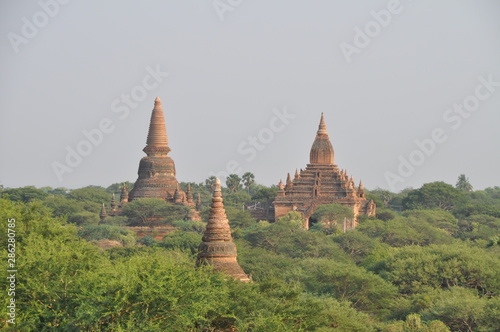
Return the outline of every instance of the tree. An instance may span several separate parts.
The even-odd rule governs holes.
[[[165,200],[154,198],[140,198],[128,203],[123,209],[122,214],[123,215],[128,217],[130,221],[140,220],[141,223],[152,227],[160,221],[167,222],[172,222],[176,220],[182,220],[188,212],[189,208],[183,206],[168,204]]]
[[[12,201],[16,201],[29,202],[35,200],[42,200],[49,195],[45,192],[33,186],[28,186],[20,188],[5,189],[2,193],[2,197],[6,198]]]
[[[68,195],[69,198],[78,200],[79,201],[90,201],[95,203],[102,204],[103,202],[107,202],[111,200],[111,196],[104,187],[96,186],[88,186],[86,187],[72,190]]]
[[[215,176],[211,176],[205,180],[205,185],[206,189],[212,193],[213,193],[215,183],[217,179],[217,177]]]
[[[332,239],[344,250],[344,252],[347,254],[357,263],[361,263],[368,255],[372,253],[375,249],[388,247],[388,246],[376,240],[371,238],[367,235],[361,232],[357,229],[351,231],[339,234]]]
[[[488,301],[484,298],[480,298],[474,290],[458,287],[453,287],[448,290],[438,292],[438,297],[432,301],[431,307],[422,314],[429,319],[437,319],[443,322],[454,331],[498,331],[498,325],[494,326],[489,325],[491,319],[499,321],[493,317],[486,317],[486,307]]]
[[[241,178],[236,174],[229,174],[229,175],[226,180],[226,185],[230,191],[231,192],[233,193],[241,189]]]
[[[387,311],[393,300],[397,295],[397,288],[377,275],[351,263],[346,263],[336,262],[333,265],[331,259],[319,258],[301,260],[298,266],[301,269],[296,269],[292,278],[300,280],[305,287],[306,291],[319,295],[330,295],[336,299],[351,301],[356,308],[373,313],[380,311]]]
[[[109,225],[86,225],[78,231],[78,235],[88,241],[96,241],[104,239],[114,240],[120,242],[124,245],[131,245],[135,244],[136,240],[135,241],[136,234],[132,230],[126,229],[122,227]]]
[[[247,192],[241,191],[239,192],[231,193],[224,196],[224,204],[226,207],[230,207],[230,206],[242,209],[243,205],[247,202],[251,200],[251,196],[246,193]]]
[[[273,186],[269,188],[267,187],[262,186],[262,187],[255,191],[254,189],[254,192],[251,198],[253,201],[271,201],[275,199],[276,198],[278,189],[277,186]]]
[[[370,190],[372,191],[367,192],[367,198],[372,199],[374,200],[378,207],[379,205],[380,207],[380,202],[384,205],[382,206],[388,207],[391,200],[394,196],[395,195],[391,192],[380,188],[376,188],[375,190]]]
[[[333,204],[320,205],[314,212],[311,216],[312,222],[317,222],[322,224],[324,230],[329,234],[335,233],[341,231],[339,227],[343,222],[345,220],[351,220],[355,217],[353,211],[349,208],[340,204],[336,203],[331,203]]]
[[[254,174],[250,172],[247,172],[243,174],[242,179],[243,179],[243,183],[249,194],[250,194],[250,186],[255,183],[255,178]]]
[[[98,224],[100,220],[99,215],[96,214],[91,212],[85,211],[81,211],[83,212],[77,212],[67,219],[69,223],[73,223],[80,226],[87,225],[96,225]]]
[[[467,200],[464,193],[450,185],[443,182],[434,182],[425,184],[419,189],[413,190],[409,192],[407,197],[403,201],[403,206],[405,210],[418,209],[442,209],[448,211],[450,211],[464,204]]]
[[[395,251],[374,269],[388,281],[397,286],[402,294],[415,294],[431,289],[447,289],[457,286],[471,288],[481,294],[489,296],[496,296],[500,294],[500,279],[497,272],[500,268],[500,259],[486,254],[483,249],[470,247],[464,244],[453,244],[449,245],[431,245],[426,247],[408,246]]]
[[[399,321],[389,324],[387,331],[390,332],[451,332],[448,328],[442,321],[436,320],[430,322],[426,324],[421,321],[421,316],[417,314],[411,314],[407,316],[405,321]]]
[[[57,195],[53,195],[55,196],[50,196],[46,198],[43,202],[44,205],[49,207],[53,210],[54,216],[70,216],[75,213],[85,211],[83,203],[79,201],[72,199],[68,199]]]
[[[459,175],[456,185],[456,188],[463,192],[471,192],[473,191],[473,187],[470,183],[468,178],[464,175],[466,174],[463,174]]]

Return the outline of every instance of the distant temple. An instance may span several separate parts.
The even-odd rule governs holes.
[[[232,240],[231,232],[228,220],[225,211],[221,191],[220,180],[216,179],[209,219],[203,235],[202,242],[199,246],[198,251],[197,265],[208,264],[213,265],[215,270],[224,272],[230,275],[234,278],[245,282],[249,282],[250,278],[243,270],[237,262],[237,250],[235,245]]]
[[[375,215],[376,207],[375,202],[366,199],[362,183],[356,188],[353,178],[348,176],[347,171],[338,169],[334,162],[334,150],[329,138],[323,114],[322,115],[316,137],[310,151],[310,161],[305,170],[296,171],[293,180],[289,172],[285,184],[280,180],[277,196],[273,203],[275,211],[275,220],[291,211],[300,212],[304,218],[304,227],[308,229],[313,221],[311,216],[319,205],[337,203],[348,207],[354,212],[354,220],[346,221],[345,229],[353,229],[357,224],[356,220],[358,215],[366,215],[371,216]]]
[[[129,193],[125,184],[123,185],[119,204],[117,204],[114,193],[111,199],[110,210],[107,214],[104,204],[100,215],[102,223],[108,215],[111,216],[119,215],[123,207],[130,201],[140,198],[158,198],[166,200],[169,203],[187,206],[193,208],[192,214],[188,218],[195,219],[199,219],[199,213],[193,210],[196,205],[202,203],[194,201],[190,185],[188,185],[186,192],[182,191],[176,178],[175,162],[167,155],[171,150],[168,144],[168,140],[165,123],[165,120],[160,98],[156,97],[154,104],[154,108],[152,112],[146,146],[143,150],[147,155],[141,159],[138,171],[138,178],[132,190]]]

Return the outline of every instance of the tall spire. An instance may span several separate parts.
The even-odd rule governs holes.
[[[365,196],[364,187],[361,180],[360,180],[357,192],[359,197],[362,198],[366,197]]]
[[[124,183],[122,187],[120,198],[120,203],[127,203],[128,201],[128,189],[125,183]]]
[[[102,207],[100,213],[100,222],[102,223],[106,219],[107,215],[106,209],[104,203],[102,203]]]
[[[116,204],[117,206],[116,202],[115,195],[116,194],[112,193],[111,204],[110,202],[111,211],[110,211],[113,216],[116,212]]]
[[[191,204],[192,202],[193,204],[193,196],[191,191],[191,187],[189,183],[188,184],[186,192],[186,199],[187,203]]]
[[[285,190],[288,191],[293,189],[293,181],[292,181],[290,173],[288,173],[287,176]]]
[[[172,150],[168,146],[168,139],[166,131],[165,120],[161,102],[160,98],[156,97],[154,104],[154,108],[151,115],[149,130],[147,140],[147,144],[143,151],[149,156],[152,155],[165,155]]]
[[[310,155],[310,164],[333,165],[334,163],[334,150],[329,138],[323,113],[322,113],[316,137],[311,148]]]
[[[326,127],[326,123],[324,119],[324,114],[322,111],[321,115],[320,122],[317,134],[320,135],[324,135],[322,134],[328,135],[328,133]]]
[[[201,209],[201,203],[202,205],[200,193],[198,193],[197,196],[196,205],[196,209],[199,210]]]
[[[220,181],[218,178],[215,183],[209,219],[202,240],[203,242],[199,245],[198,252],[197,265],[201,265],[207,263],[213,265],[215,270],[221,271],[230,275],[235,279],[247,282],[251,280],[245,273],[239,265],[237,261],[237,252],[236,247],[232,240],[231,231],[224,207],[222,198]]]

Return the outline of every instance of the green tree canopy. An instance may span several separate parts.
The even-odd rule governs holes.
[[[87,187],[71,190],[67,197],[80,201],[90,201],[96,203],[101,204],[105,202],[109,202],[111,200],[111,196],[109,192],[105,188],[98,186],[87,186]]]
[[[232,194],[233,193],[241,189],[241,183],[242,179],[236,174],[229,174],[229,175],[226,180],[226,185]]]
[[[267,187],[260,187],[259,189],[255,190],[253,196],[252,194],[251,200],[256,201],[273,201],[276,197],[278,189],[276,186],[273,186],[269,188]]]
[[[443,182],[434,182],[425,184],[419,189],[410,191],[407,196],[403,201],[403,205],[404,209],[434,209],[438,208],[443,210],[450,211],[464,204],[467,200],[464,193],[450,185]]]
[[[128,217],[130,222],[140,221],[143,225],[153,226],[161,222],[171,222],[184,219],[190,209],[184,206],[168,204],[165,200],[154,198],[139,198],[141,199],[136,199],[128,203],[122,210],[122,215]]]
[[[205,180],[205,186],[207,191],[213,192],[216,180],[217,180],[217,177],[215,176],[211,176]]]
[[[25,186],[27,187],[17,188],[6,189],[1,193],[2,197],[10,200],[15,201],[29,202],[35,200],[42,200],[49,195],[45,192],[33,186]]]
[[[68,223],[73,223],[80,226],[85,225],[96,225],[100,222],[100,218],[98,214],[86,211],[80,211],[82,212],[77,212],[71,215],[72,216],[68,218]]]
[[[242,177],[243,183],[248,192],[249,194],[250,192],[250,188],[255,182],[255,178],[254,174],[250,172],[247,172],[242,175]]]

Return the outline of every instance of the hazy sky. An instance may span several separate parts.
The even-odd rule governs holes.
[[[465,173],[476,190],[500,184],[500,1],[356,1],[228,0],[206,1],[95,1],[62,0],[10,1],[0,3],[0,157],[0,184],[10,188],[28,185],[74,188],[136,180],[139,160],[143,157],[150,115],[156,95],[162,99],[170,145],[179,181],[201,182],[213,174],[253,171],[259,184],[274,185],[288,173],[305,167],[322,111],[324,115],[335,151],[335,163],[371,189],[379,187],[398,191],[406,187],[420,187],[423,183],[440,180],[454,184],[460,173]]]

